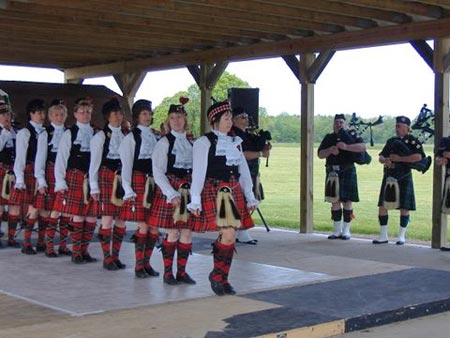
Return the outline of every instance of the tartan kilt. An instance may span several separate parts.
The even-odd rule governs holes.
[[[413,181],[412,175],[411,171],[407,172],[404,171],[400,172],[390,172],[388,173],[385,171],[383,178],[379,195],[378,206],[383,206],[384,198],[383,200],[384,190],[385,186],[387,177],[391,176],[397,179],[398,181],[400,196],[400,205],[399,209],[412,210],[416,210],[415,197]]]
[[[192,215],[189,215],[188,221],[184,222],[180,221],[174,224],[173,216],[175,211],[175,207],[171,204],[167,202],[167,198],[163,194],[159,186],[156,186],[155,197],[152,205],[150,210],[150,214],[148,218],[147,222],[150,226],[157,227],[173,229],[192,229],[192,224],[191,219]],[[174,189],[178,191],[179,187],[184,183],[190,183],[190,178],[179,178],[175,176],[171,175],[168,178],[171,185]]]
[[[350,201],[355,202],[359,202],[359,194],[358,189],[356,169],[353,164],[352,166],[346,167],[338,172],[339,184],[339,200],[342,202]],[[328,176],[331,171],[328,167],[326,171],[325,184]]]
[[[232,191],[232,195],[236,206],[241,217],[241,225],[238,229],[248,229],[254,227],[254,223],[247,208],[243,193],[239,181],[232,177],[229,182],[222,181],[210,178],[207,178],[201,194],[202,207],[202,211],[199,217],[193,215],[189,216],[192,220],[193,231],[197,232],[216,231],[220,230],[217,224],[216,214],[217,214],[216,200],[218,189],[222,186],[230,186]]]
[[[143,208],[143,201],[145,190],[146,174],[139,171],[133,171],[132,176],[132,187],[136,195],[135,200],[126,200],[124,204],[121,209],[119,218],[125,221],[146,222],[150,212],[150,208]]]
[[[55,187],[54,166],[54,162],[47,162],[46,171],[46,181],[48,186],[47,191],[47,195],[44,195],[37,193],[34,205],[33,206],[38,209],[45,210],[53,210],[56,195],[54,191]]]
[[[24,171],[24,177],[26,188],[24,189],[13,189],[10,199],[9,204],[12,205],[33,205],[35,198],[36,180],[34,176],[34,163],[32,164],[27,164]]]
[[[83,184],[85,173],[76,169],[68,169],[66,176],[66,181],[68,189],[65,193],[59,192],[56,195],[54,210],[72,215],[88,217],[97,217],[98,211],[98,203],[94,202],[90,197],[88,204],[84,204],[83,189]]]
[[[111,203],[111,196],[113,188],[113,183],[115,172],[111,170],[105,166],[101,166],[99,170],[98,176],[100,192],[100,211],[101,215],[117,217],[120,215],[121,207],[116,206]]]
[[[13,166],[14,165],[7,165],[3,163],[0,162],[0,193],[3,189],[3,180],[5,175],[8,171],[12,170]],[[0,195],[0,205],[4,206],[9,204],[9,200],[7,200],[1,197],[1,193]]]

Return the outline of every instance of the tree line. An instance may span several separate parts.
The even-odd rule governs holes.
[[[275,116],[270,116],[264,107],[259,107],[259,125],[260,129],[271,131],[272,138],[272,142],[293,143],[299,143],[301,135],[300,128],[300,115],[289,114],[285,112]],[[167,116],[167,112],[170,104],[179,104],[179,97],[187,97],[191,100],[184,106],[188,113],[190,128],[195,137],[200,135],[200,91],[197,85],[193,84],[184,91],[179,92],[170,97],[166,97],[154,110],[154,128],[159,128],[160,124],[166,120]],[[247,82],[228,72],[224,72],[214,89],[212,95],[215,100],[220,101],[225,100],[228,96],[228,88],[251,88]],[[380,144],[384,144],[387,139],[395,135],[395,117],[385,116],[383,123],[372,128],[372,135],[374,143]],[[332,133],[334,114],[339,112],[333,112],[328,116],[318,115],[314,117],[314,142],[319,143],[327,133]],[[370,141],[369,127],[361,135],[366,142]],[[372,119],[364,119],[364,122],[372,122],[376,120],[376,116]],[[351,114],[346,115],[347,121],[350,121]]]

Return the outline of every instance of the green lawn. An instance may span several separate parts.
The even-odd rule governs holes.
[[[269,161],[269,166],[265,168],[265,160],[261,166],[261,173],[266,199],[262,202],[260,209],[270,226],[299,229],[300,190],[300,144],[274,144]],[[377,234],[379,229],[377,211],[377,204],[380,185],[382,177],[382,166],[377,160],[381,146],[376,146],[368,149],[373,161],[370,165],[357,166],[357,170],[359,186],[360,202],[354,204],[354,213],[356,217],[353,223],[352,232],[362,234]],[[431,235],[432,167],[425,175],[413,170],[415,186],[417,211],[411,213],[411,222],[409,226],[407,236],[419,240],[430,241]],[[331,231],[332,225],[330,218],[330,204],[323,201],[323,195],[325,175],[324,161],[314,156],[314,229],[318,231]],[[399,218],[399,211],[390,211],[389,228],[390,236],[395,236],[398,230]],[[255,221],[259,224],[263,224],[255,212]],[[432,154],[432,147],[427,147],[426,154]]]

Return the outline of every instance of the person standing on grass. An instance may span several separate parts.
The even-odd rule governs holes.
[[[248,228],[254,225],[249,212],[255,210],[259,203],[254,196],[250,172],[242,150],[242,139],[230,132],[232,125],[232,118],[231,105],[226,101],[214,103],[208,110],[208,117],[212,130],[195,141],[193,149],[193,167],[191,193],[191,201],[188,205],[188,209],[192,212],[193,231],[203,232],[208,231],[220,231],[219,236],[213,245],[214,261],[214,266],[209,278],[213,292],[218,295],[232,294],[236,293],[229,282],[228,277],[233,259],[236,234],[236,230],[243,226]]]
[[[325,200],[331,203],[331,217],[333,221],[334,231],[327,239],[338,239],[349,240],[351,236],[350,230],[351,222],[354,217],[352,203],[359,201],[356,169],[354,164],[355,162],[355,153],[359,154],[365,152],[366,147],[362,138],[350,134],[347,130],[346,120],[344,114],[336,114],[334,118],[333,129],[333,133],[327,134],[322,141],[318,149],[318,157],[321,159],[326,159],[326,169]],[[342,224],[342,215],[343,217],[343,227]]]
[[[387,230],[388,220],[388,209],[400,209],[400,225],[399,232],[396,244],[402,246],[405,242],[405,235],[407,226],[409,222],[409,212],[416,209],[413,180],[411,169],[411,165],[422,160],[425,156],[422,145],[418,139],[409,133],[411,121],[408,117],[402,116],[397,116],[395,128],[397,136],[388,140],[379,155],[379,162],[384,165],[383,178],[380,191],[378,204],[379,210],[378,214],[380,227],[380,234],[378,238],[373,240],[373,244],[384,244],[388,243],[388,234]]]
[[[443,166],[445,167],[445,177],[443,193],[441,205],[441,211],[446,214],[450,214],[450,136],[448,137],[442,137],[439,142],[439,146],[436,153],[435,161],[436,165]],[[442,251],[450,251],[450,246],[443,246],[439,249]]]

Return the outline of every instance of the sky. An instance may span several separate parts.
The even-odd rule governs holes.
[[[380,115],[406,115],[412,119],[416,117],[424,102],[433,110],[434,75],[432,71],[410,44],[394,45],[336,52],[317,81],[315,87],[315,115],[333,115],[337,113],[351,114],[355,112],[361,118],[374,118]],[[229,64],[226,71],[248,82],[251,88],[259,88],[259,102],[261,107],[265,107],[270,115],[277,115],[281,113],[300,114],[300,84],[281,57],[261,60],[234,62]],[[157,71],[148,73],[134,99],[150,99],[156,107],[163,99],[189,87],[195,82],[186,68],[165,71]],[[0,66],[0,80],[30,81],[64,83],[63,73],[57,70],[6,66]],[[102,84],[121,94],[120,90],[112,77],[85,79],[84,84]]]

